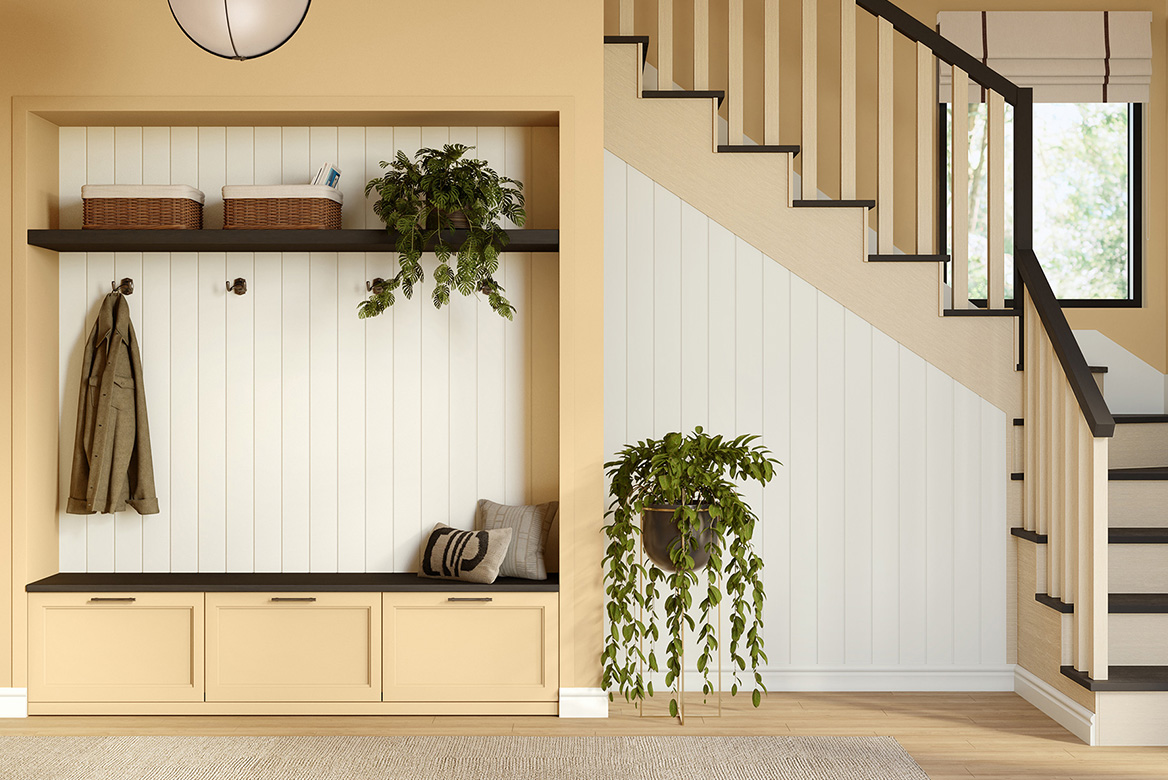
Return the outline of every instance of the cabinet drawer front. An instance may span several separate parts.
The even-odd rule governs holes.
[[[94,594],[56,593],[29,595],[29,700],[35,702],[120,702],[201,701],[204,694],[203,593],[98,593]]]
[[[207,598],[207,701],[375,701],[381,699],[381,614],[380,593],[208,593]]]
[[[476,593],[384,593],[385,653],[385,701],[554,701],[558,694],[558,593],[504,593],[487,595]]]

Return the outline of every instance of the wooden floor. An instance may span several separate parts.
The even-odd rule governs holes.
[[[758,711],[750,707],[748,697],[726,698],[722,718],[708,717],[713,708],[692,706],[685,727],[667,719],[639,718],[630,707],[617,703],[610,718],[581,720],[546,717],[61,717],[40,716],[22,720],[0,720],[0,736],[13,735],[426,735],[430,734],[597,735],[652,734],[681,735],[891,735],[901,742],[933,780],[964,778],[1038,778],[1044,780],[1087,780],[1091,778],[1168,778],[1168,748],[1089,748],[1013,693],[771,693]]]

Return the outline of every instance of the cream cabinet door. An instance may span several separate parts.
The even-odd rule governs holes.
[[[558,694],[558,593],[463,593],[384,593],[385,701],[464,701],[468,702],[555,701]]]
[[[381,699],[381,606],[379,593],[208,593],[206,597],[207,621],[207,701],[233,702],[322,701],[377,701]]]
[[[204,696],[204,602],[202,593],[34,593],[29,595],[29,701],[34,702],[159,702],[202,701]]]

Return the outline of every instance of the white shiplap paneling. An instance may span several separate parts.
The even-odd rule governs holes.
[[[365,280],[395,273],[394,254],[262,253],[202,254],[62,254],[59,295],[61,346],[60,558],[62,571],[413,571],[421,533],[438,521],[469,528],[478,497],[522,502],[530,498],[533,459],[554,461],[557,436],[531,430],[532,387],[556,385],[557,365],[532,360],[532,301],[558,292],[556,274],[535,274],[536,263],[556,262],[554,255],[505,254],[499,276],[519,314],[508,324],[479,299],[457,297],[448,309],[433,310],[428,283],[381,318],[359,320],[355,306],[366,297]],[[325,161],[341,165],[345,228],[381,228],[362,187],[395,152],[454,141],[477,147],[497,170],[540,188],[533,160],[530,128],[244,127],[62,128],[60,150],[61,225],[81,227],[80,187],[86,183],[190,183],[207,194],[206,227],[222,225],[221,185],[302,183]],[[133,276],[137,292],[129,299],[143,352],[160,514],[77,517],[64,512],[73,448],[81,348],[110,280]],[[226,293],[224,282],[239,276],[249,281],[245,297]]]
[[[678,398],[683,430],[698,425],[725,434],[757,433],[784,465],[766,490],[746,494],[763,521],[756,542],[765,562],[765,633],[771,679],[782,681],[784,667],[822,671],[825,676],[876,670],[890,684],[911,686],[923,670],[979,670],[998,675],[1005,661],[1006,415],[684,202],[677,198],[610,153],[606,153],[605,455],[610,456],[627,442],[676,430]]]

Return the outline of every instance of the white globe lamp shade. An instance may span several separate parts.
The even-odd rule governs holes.
[[[196,45],[217,56],[238,60],[252,59],[274,51],[290,39],[300,26],[307,13],[310,0],[168,0],[174,18],[183,31]]]

